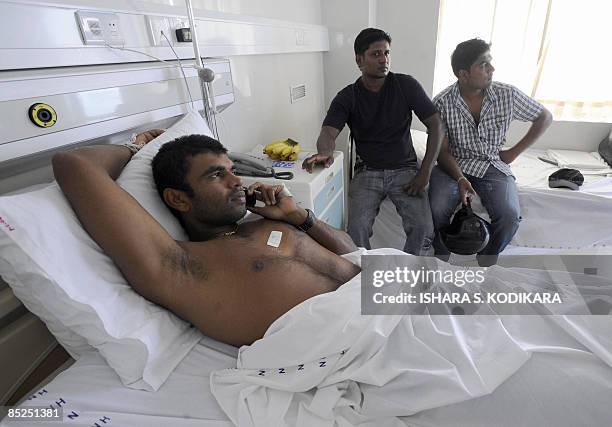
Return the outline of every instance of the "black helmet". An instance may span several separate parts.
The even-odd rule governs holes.
[[[607,135],[598,146],[598,152],[607,164],[612,167],[612,131],[608,137]]]
[[[442,241],[449,251],[456,254],[465,255],[470,255],[478,253],[485,248],[489,241],[490,235],[488,222],[474,213],[471,208],[469,200],[467,206],[463,206],[460,210],[456,212],[451,222],[448,226],[442,227],[439,231]]]
[[[584,181],[584,177],[581,172],[575,169],[563,168],[551,174],[548,179],[549,183],[549,187],[554,188],[562,187],[569,188],[573,190],[578,190]]]

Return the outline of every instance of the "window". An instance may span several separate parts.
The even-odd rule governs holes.
[[[441,0],[434,81],[434,94],[456,81],[450,65],[450,55],[459,42],[476,37],[490,41],[496,80],[512,84],[544,104],[553,114],[556,120],[612,122],[612,60],[609,43],[610,38],[609,20],[612,15],[612,2],[605,0],[469,0]]]

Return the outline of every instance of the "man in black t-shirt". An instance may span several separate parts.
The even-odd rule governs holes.
[[[407,239],[403,251],[417,255],[430,255],[434,231],[426,187],[441,144],[443,130],[437,110],[418,82],[411,76],[389,72],[391,37],[384,31],[367,27],[356,37],[354,46],[356,61],[361,73],[357,81],[341,90],[332,101],[317,141],[317,154],[308,157],[303,163],[303,168],[310,172],[316,164],[321,163],[328,168],[332,163],[336,137],[347,123],[355,142],[358,159],[356,166],[356,173],[350,185],[349,192],[348,233],[357,245],[368,249],[374,221],[384,197],[390,197],[402,219]],[[425,156],[419,170],[410,132],[413,111],[428,129],[427,147]]]

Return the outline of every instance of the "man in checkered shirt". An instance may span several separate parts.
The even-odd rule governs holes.
[[[479,38],[459,43],[452,55],[451,64],[458,81],[432,99],[446,128],[446,132],[438,159],[438,164],[432,171],[429,193],[436,235],[433,246],[437,257],[448,259],[449,252],[442,242],[438,230],[448,224],[459,202],[467,204],[472,196],[477,193],[491,218],[490,239],[488,244],[478,255],[479,265],[490,265],[495,263],[498,255],[512,239],[519,227],[520,211],[517,189],[510,165],[524,150],[535,142],[552,123],[552,115],[543,106],[511,85],[491,81],[495,69],[491,64],[490,45]],[[506,133],[512,120],[529,121],[533,123],[523,138],[509,149],[502,149],[506,140]]]

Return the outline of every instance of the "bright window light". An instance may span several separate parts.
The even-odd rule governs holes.
[[[556,120],[612,122],[612,58],[610,54],[608,21],[612,15],[612,2],[605,0],[441,0],[434,81],[434,94],[456,81],[450,65],[450,57],[457,43],[476,37],[492,42],[491,52],[495,69],[495,80],[512,84],[544,104],[553,114]]]

